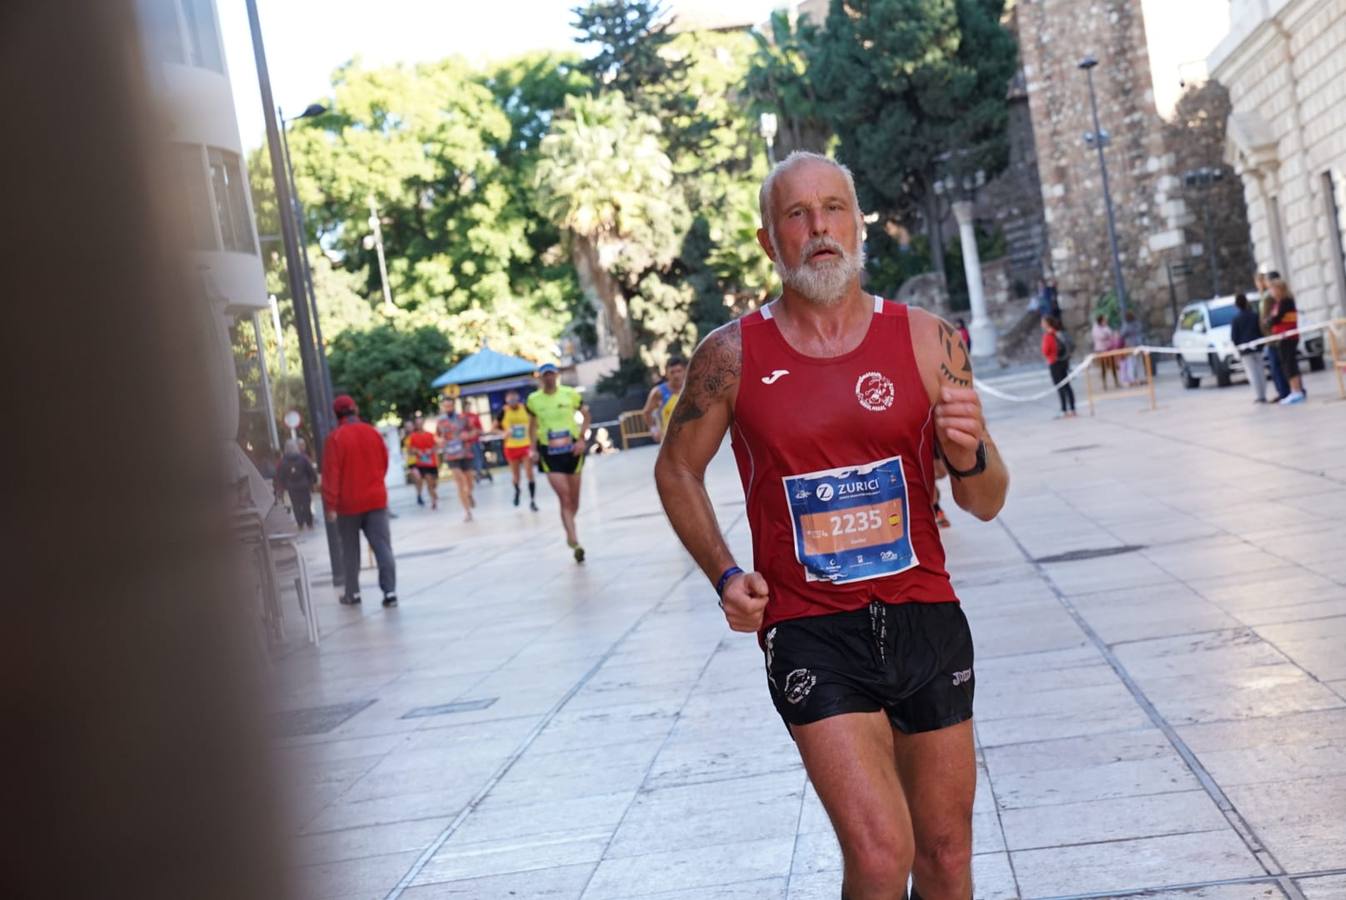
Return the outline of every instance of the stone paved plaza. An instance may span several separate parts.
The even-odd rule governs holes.
[[[999,521],[983,525],[953,509],[954,528],[944,533],[950,567],[976,636],[978,766],[974,858],[977,899],[1143,896],[1233,900],[1346,899],[1346,407],[1329,372],[1307,377],[1311,401],[1297,408],[1256,408],[1246,387],[1181,391],[1170,363],[1162,369],[1158,412],[1136,399],[1113,399],[1075,420],[1053,421],[1055,398],[1027,404],[988,402],[989,418],[1013,473],[1010,500]],[[700,898],[836,900],[841,860],[830,828],[768,697],[755,638],[728,632],[706,581],[693,569],[663,518],[651,480],[654,450],[643,448],[589,462],[580,528],[590,561],[577,568],[564,546],[551,490],[539,484],[540,515],[510,507],[507,475],[481,487],[478,522],[466,526],[453,499],[435,513],[416,507],[409,488],[393,492],[401,608],[381,610],[372,570],[365,569],[365,609],[338,608],[329,586],[321,586],[324,639],[318,650],[295,643],[276,666],[300,871],[313,896],[328,898]],[[710,494],[742,562],[750,560],[741,494],[727,447],[709,473]],[[1045,385],[1045,372],[1001,378],[1001,388],[1025,393]],[[321,537],[306,539],[316,578],[326,571]]]

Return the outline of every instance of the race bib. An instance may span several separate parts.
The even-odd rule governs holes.
[[[527,437],[527,426],[522,424],[516,424],[511,426],[509,436],[510,440],[525,440]]]
[[[908,532],[908,491],[900,455],[859,467],[843,467],[783,478],[791,515],[796,555],[809,581],[827,581],[838,584],[867,580],[897,574],[919,564]]]
[[[432,450],[418,450],[417,455],[418,464],[425,466],[430,466],[434,464],[434,458]]]
[[[567,429],[557,431],[549,431],[547,435],[547,452],[551,455],[556,455],[573,452],[573,436]]]
[[[462,454],[465,446],[464,441],[457,439],[445,441],[444,450],[445,454],[449,456],[458,456]]]

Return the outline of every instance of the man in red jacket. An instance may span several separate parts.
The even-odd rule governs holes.
[[[360,560],[360,532],[364,533],[377,560],[379,584],[384,595],[383,607],[397,606],[394,557],[391,544],[385,478],[388,467],[388,453],[382,435],[370,425],[359,420],[357,405],[349,395],[339,395],[332,404],[339,426],[328,436],[323,457],[322,492],[327,520],[336,522],[341,540],[345,590],[340,602],[348,606],[361,603],[359,580]]]

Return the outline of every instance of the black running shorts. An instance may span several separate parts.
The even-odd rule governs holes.
[[[583,469],[584,455],[576,456],[573,452],[567,451],[563,453],[551,454],[545,444],[538,442],[538,463],[540,471],[547,474],[577,474]]]
[[[957,602],[887,604],[875,601],[862,610],[788,620],[774,625],[765,635],[765,657],[771,699],[788,728],[847,713],[884,711],[894,727],[907,734],[937,730],[972,718],[974,689],[973,646],[968,622]]]

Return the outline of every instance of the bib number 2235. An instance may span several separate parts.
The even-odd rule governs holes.
[[[860,466],[835,468],[783,478],[791,515],[796,555],[805,572],[807,580],[847,583],[892,575],[916,566],[918,562],[910,537],[907,485],[901,457],[894,457]]]

